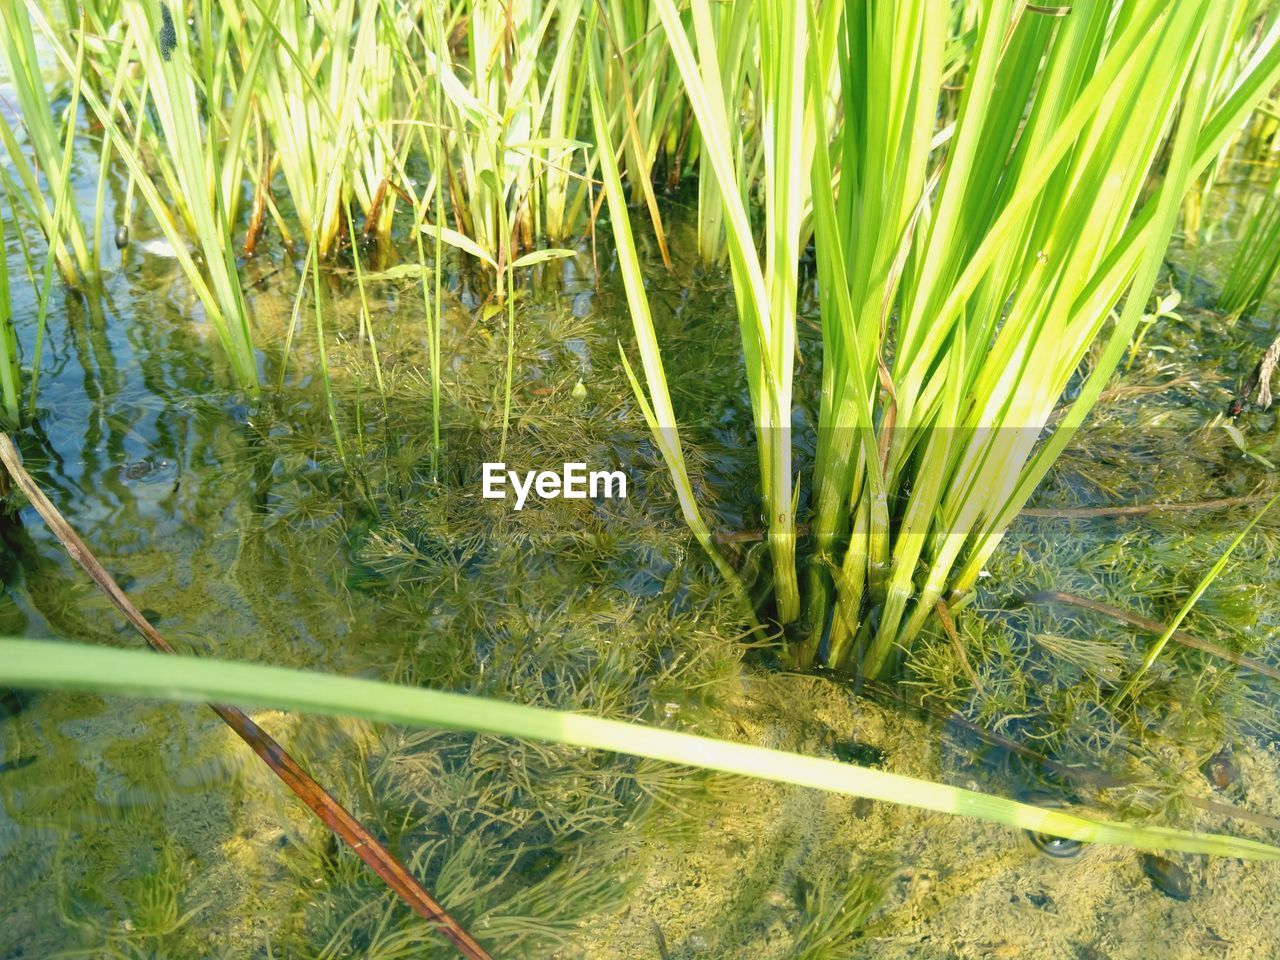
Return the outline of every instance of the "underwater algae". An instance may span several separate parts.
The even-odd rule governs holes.
[[[259,414],[216,415],[202,405],[178,420],[200,440],[164,451],[181,466],[181,485],[162,485],[176,523],[154,507],[147,479],[99,487],[94,476],[125,477],[110,464],[84,467],[84,498],[110,505],[86,536],[105,535],[112,568],[139,602],[161,612],[165,632],[192,649],[259,657],[265,645],[275,662],[328,662],[448,686],[561,704],[571,690],[582,706],[623,715],[695,713],[709,694],[698,689],[728,671],[735,659],[723,629],[737,621],[706,576],[685,570],[684,540],[661,530],[629,499],[613,514],[540,508],[519,528],[477,496],[404,496],[421,485],[411,418],[392,446],[369,434],[361,461],[368,479],[361,494],[335,499],[350,481],[326,449],[333,435],[300,405],[283,431]],[[450,899],[513,949],[564,938],[565,917],[615,901],[626,886],[589,863],[616,862],[615,851],[645,824],[649,792],[684,798],[700,787],[648,765],[581,764],[574,753],[457,736],[406,740],[322,723],[297,732],[289,722],[285,744],[324,768],[324,779],[356,790],[355,809],[366,810]],[[15,945],[47,943],[49,951],[132,937],[178,957],[201,937],[233,956],[270,948],[307,956],[330,938],[345,951],[350,937],[377,956],[379,939],[359,924],[393,922],[395,938],[420,947],[430,933],[381,902],[384,891],[338,855],[333,895],[304,909],[297,895],[317,883],[290,851],[320,842],[285,799],[226,763],[159,748],[173,732],[129,740],[111,722],[59,744],[69,761],[101,741],[112,777],[128,777],[131,817],[164,817],[201,865],[183,888],[203,908],[177,929],[149,936],[116,897],[87,896],[93,922],[69,926],[45,906],[10,928]],[[23,557],[27,575],[10,587],[31,621],[48,622],[48,631],[121,642],[102,601],[82,585],[36,527]],[[66,886],[87,894],[112,876],[96,850],[138,833],[105,814],[84,841],[58,840],[58,856],[73,863]],[[555,402],[571,405],[611,449],[620,448],[603,407],[583,406],[565,391]],[[87,795],[62,790],[50,823],[78,824],[77,805],[96,810],[100,786]],[[39,739],[67,728],[65,699],[50,696],[36,721]],[[549,346],[541,352],[580,376],[587,371],[586,353]],[[483,443],[491,436],[462,412],[450,443]],[[178,712],[180,736],[209,751],[212,732]],[[228,794],[222,816],[193,816],[190,808]],[[18,812],[37,803],[20,781],[8,781]],[[411,398],[421,384],[412,375],[390,381]],[[612,824],[626,824],[621,840],[590,839]],[[105,717],[135,712],[101,704],[90,711]],[[171,784],[154,764],[157,756],[173,764]],[[150,869],[131,859],[123,874]],[[148,528],[170,531],[158,539],[143,535]],[[206,790],[177,803],[172,794]],[[566,330],[558,310],[547,323]],[[369,766],[344,760],[354,750]]]

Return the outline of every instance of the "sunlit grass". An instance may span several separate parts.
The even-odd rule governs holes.
[[[0,135],[25,189],[23,198],[54,249],[60,271],[67,282],[75,286],[93,283],[97,276],[97,265],[90,251],[80,211],[72,208],[58,221],[54,220],[58,199],[68,191],[73,172],[71,164],[65,156],[63,144],[73,133],[77,121],[76,110],[68,111],[65,121],[66,134],[51,105],[36,50],[35,37],[23,3],[6,3],[0,9],[0,48],[3,52],[9,78],[15,89],[23,126],[27,132],[31,155],[18,144],[14,131],[0,113]],[[41,174],[50,197],[46,196],[39,183]]]
[[[80,645],[68,650],[51,641],[0,639],[0,681],[22,688],[88,690],[198,702],[203,701],[344,715],[391,723],[480,732],[617,752],[661,761],[902,804],[919,809],[972,817],[1026,830],[1090,842],[1267,860],[1280,859],[1280,848],[1244,838],[1098,820],[871,768],[587,715],[392,684],[264,666]]]
[[[164,232],[181,267],[202,302],[230,361],[239,386],[254,391],[258,382],[247,313],[232,252],[229,225],[218,197],[219,183],[214,175],[216,151],[212,138],[206,137],[197,105],[195,82],[190,70],[184,33],[165,59],[158,43],[162,20],[157,12],[130,6],[129,32],[123,46],[126,52],[136,48],[168,148],[166,152],[172,163],[175,195],[195,231],[204,269],[195,264],[170,203],[165,202],[136,148],[117,125],[108,107],[89,86],[77,85],[91,111],[100,120],[117,153],[122,157]],[[25,8],[32,21],[50,43],[61,65],[74,77],[79,73],[58,32],[36,7]]]
[[[938,607],[965,603],[1008,525],[1062,450],[1134,340],[1183,198],[1224,155],[1280,74],[1276,16],[1265,4],[1100,0],[1064,11],[1010,0],[805,5],[766,0],[737,4],[454,1],[438,9],[401,2],[256,0],[243,7],[195,2],[170,36],[161,7],[89,5],[84,27],[46,17],[35,2],[6,6],[6,49],[31,143],[2,128],[24,216],[50,237],[49,258],[71,280],[97,270],[69,190],[79,102],[103,128],[100,177],[118,156],[129,170],[119,221],[126,226],[137,189],[218,333],[238,386],[256,389],[258,359],[234,253],[247,184],[302,266],[293,319],[310,306],[337,447],[349,463],[351,431],[334,409],[321,273],[352,261],[374,373],[386,415],[384,369],[364,283],[394,257],[396,203],[409,208],[412,262],[391,268],[421,280],[432,408],[431,476],[441,475],[441,413],[448,362],[441,317],[446,246],[483,265],[481,319],[504,321],[500,457],[520,413],[517,286],[527,268],[574,252],[544,244],[582,236],[600,203],[608,204],[640,352],[635,384],[691,528],[737,591],[741,580],[711,540],[680,443],[627,206],[644,207],[667,257],[655,178],[698,173],[698,253],[703,266],[729,265],[756,428],[761,510],[772,560],[773,608],[797,663],[886,675]],[[820,303],[822,367],[817,397],[794,396],[798,301],[811,294]],[[66,119],[53,118],[49,91],[30,51],[38,34],[73,81]],[[1251,303],[1273,269],[1265,215],[1242,245]],[[803,473],[792,436],[799,401],[817,408],[815,464]],[[1083,376],[1082,390],[1048,436],[1069,383]],[[105,178],[97,191],[95,238],[107,207]]]
[[[1074,7],[1068,17],[1007,0],[978,4],[957,114],[940,129],[938,104],[943,81],[956,70],[945,2],[823,6],[818,12],[756,4],[760,58],[759,107],[765,141],[764,222],[757,230],[740,201],[740,164],[717,78],[719,51],[709,3],[691,3],[696,51],[671,0],[657,1],[728,216],[727,236],[759,442],[762,496],[772,550],[778,619],[799,619],[790,430],[797,266],[806,216],[812,216],[823,327],[823,364],[813,496],[813,551],[805,615],[793,657],[878,676],[890,671],[941,601],[963,603],[1005,530],[1090,408],[1125,352],[1151,292],[1184,193],[1280,76],[1280,50],[1274,25],[1259,34],[1247,4],[1103,2]],[[1082,389],[1055,433],[1043,443],[1040,435],[1095,340],[1102,340]],[[1229,87],[1215,86],[1225,59],[1242,58]]]

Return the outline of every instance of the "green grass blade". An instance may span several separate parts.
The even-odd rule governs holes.
[[[807,53],[806,15],[802,5],[785,0],[756,0],[762,71],[762,108],[765,167],[765,261],[761,263],[741,187],[745,178],[730,150],[735,138],[728,117],[714,20],[708,0],[692,0],[691,8],[697,51],[695,55],[673,0],[654,0],[695,116],[726,219],[726,239],[738,306],[741,335],[756,427],[763,506],[767,519],[778,619],[785,624],[799,616],[799,593],[795,565],[795,518],[791,450],[792,370],[795,348],[796,299],[801,220],[807,204],[812,132],[805,124],[804,59]]]
[[[277,709],[353,717],[419,727],[471,731],[610,751],[963,816],[1081,841],[1263,860],[1280,860],[1280,848],[1243,838],[1113,822],[1082,817],[956,787],[844,763],[637,724],[465,695],[269,666],[55,642],[0,638],[0,683],[17,688],[77,690],[189,702],[233,703],[246,708]]]
[[[21,390],[17,340],[13,320],[9,281],[5,221],[0,215],[0,400],[7,423],[14,427],[20,422],[20,394]]]

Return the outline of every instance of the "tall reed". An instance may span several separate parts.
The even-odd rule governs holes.
[[[219,171],[218,135],[212,123],[204,121],[199,101],[199,85],[188,30],[174,30],[168,7],[126,3],[125,12],[140,64],[149,84],[150,99],[164,136],[167,156],[174,170],[182,205],[190,217],[211,291],[204,304],[241,388],[257,390],[258,376],[249,319],[234,259],[234,246]],[[158,210],[157,217],[163,217],[168,211]],[[174,249],[186,245],[178,239]],[[103,117],[104,126],[111,118]]]
[[[19,146],[13,131],[0,112],[0,135],[25,189],[24,199],[54,250],[59,270],[67,282],[73,286],[96,281],[97,269],[78,210],[71,208],[64,217],[60,229],[55,225],[53,208],[58,195],[67,191],[73,172],[71,164],[64,159],[63,139],[74,130],[77,118],[73,110],[66,115],[67,135],[62,134],[46,91],[31,24],[24,4],[19,1],[0,4],[0,46],[15,93],[23,125],[27,132],[32,158]],[[42,174],[51,198],[47,200],[39,184],[38,173]],[[69,17],[70,24],[78,24],[78,18]],[[81,78],[78,71],[72,77],[79,83]]]
[[[274,166],[281,171],[304,235],[317,238],[321,257],[335,253],[345,227],[344,202],[350,192],[361,209],[372,222],[368,234],[386,239],[395,196],[378,187],[395,166],[395,145],[390,127],[401,105],[390,32],[405,28],[406,18],[396,4],[377,2],[366,5],[350,0],[311,3],[304,0],[251,0],[241,12],[227,4],[229,28],[243,56],[265,41],[268,51],[260,67],[251,73],[247,64],[243,82],[252,86],[271,141]]]
[[[1267,191],[1246,213],[1235,252],[1229,263],[1228,270],[1218,298],[1218,307],[1226,312],[1237,315],[1256,309],[1280,270],[1280,172],[1276,172]]]
[[[1102,0],[1074,5],[1066,17],[1013,0],[977,3],[955,119],[939,127],[942,79],[955,71],[946,0],[822,4],[820,9],[756,0],[760,109],[765,155],[763,228],[752,232],[722,95],[716,96],[719,56],[709,0],[691,0],[695,53],[672,0],[656,0],[726,210],[727,238],[759,445],[762,493],[772,551],[779,621],[799,618],[790,429],[797,268],[804,221],[811,208],[824,336],[808,598],[792,654],[801,666],[817,659],[872,676],[884,674],[941,602],[962,603],[1010,523],[1089,409],[1121,358],[1149,296],[1185,190],[1280,75],[1276,29],[1268,28],[1226,89],[1213,83],[1252,6],[1243,2]],[[1101,336],[1105,346],[1058,430],[1042,442],[1041,434],[1088,349]],[[1127,293],[1124,309],[1108,330],[1106,318]]]
[[[143,4],[125,4],[126,31],[120,50],[121,69],[136,55],[144,78],[143,96],[139,97],[138,124],[144,123],[146,94],[163,133],[165,179],[169,184],[172,202],[166,202],[136,145],[117,122],[116,111],[95,92],[94,85],[77,86],[91,112],[97,118],[165,234],[184,273],[199,298],[227,356],[238,385],[249,392],[257,391],[258,377],[248,316],[233,258],[233,247],[218,175],[216,131],[204,123],[187,32],[173,29],[171,16]],[[33,2],[24,7],[31,23],[44,35],[62,66],[74,76],[80,75],[79,61],[73,61],[62,36]],[[179,229],[180,218],[194,231],[204,267],[197,266]],[[174,212],[179,205],[185,219]]]
[[[573,153],[586,145],[573,137],[579,111],[571,97],[581,90],[582,62],[574,63],[573,52],[581,49],[580,0],[516,1],[504,4],[495,0],[472,0],[464,5],[467,31],[464,58],[458,62],[443,33],[428,27],[428,73],[443,95],[443,114],[433,120],[447,135],[448,193],[452,199],[453,227],[440,223],[423,224],[428,233],[490,265],[498,292],[504,291],[506,266],[543,235],[568,236],[573,208],[567,201]],[[503,222],[510,225],[510,236],[503,236]],[[551,210],[554,223],[548,229],[547,212]],[[554,54],[544,58],[544,48]]]
[[[573,160],[576,153],[585,152],[586,146],[576,139],[584,101],[584,88],[587,72],[585,51],[592,40],[580,26],[584,0],[561,0],[557,16],[558,26],[554,57],[547,82],[549,90],[549,108],[546,133],[548,145],[557,145],[547,157],[545,168],[544,233],[551,242],[563,243],[576,232],[570,199],[576,188],[579,195],[585,195],[584,186],[574,174]]]
[[[761,469],[762,505],[773,563],[778,617],[784,624],[799,616],[800,602],[795,563],[795,498],[791,454],[792,381],[801,227],[808,201],[813,141],[812,120],[805,107],[804,66],[808,46],[805,8],[788,0],[757,0],[755,18],[760,57],[762,135],[765,159],[763,190],[765,198],[764,257],[759,256],[742,190],[745,174],[732,148],[734,136],[726,107],[711,5],[707,0],[695,0],[691,5],[696,51],[687,38],[673,0],[654,0],[702,136],[702,145],[724,208],[728,252],[737,296],[741,335],[753,408]]]
[[[5,420],[10,427],[18,423],[20,416],[20,398],[21,388],[17,338],[14,323],[8,269],[5,219],[0,215],[0,402]]]
[[[1187,193],[1183,205],[1183,236],[1185,246],[1192,249],[1200,245],[1202,232],[1212,233],[1219,224],[1202,222],[1204,205],[1226,171],[1242,161],[1246,163],[1266,163],[1265,151],[1275,129],[1276,106],[1273,98],[1264,98],[1250,118],[1236,129],[1198,179],[1196,186]],[[1254,0],[1238,20],[1234,40],[1224,46],[1215,71],[1213,87],[1218,93],[1231,89],[1239,79],[1240,74],[1280,20],[1280,7],[1265,0]]]

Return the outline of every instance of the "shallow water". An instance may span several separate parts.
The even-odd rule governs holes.
[[[597,279],[590,252],[531,273],[517,306],[516,383],[506,460],[521,469],[578,458],[627,472],[628,500],[534,504],[519,513],[479,497],[480,464],[499,449],[506,347],[504,317],[483,320],[484,279],[451,263],[444,337],[443,450],[434,479],[422,295],[413,281],[374,284],[369,309],[386,385],[380,396],[349,270],[327,272],[325,322],[342,451],[324,404],[310,310],[284,356],[298,266],[272,245],[244,267],[267,387],[256,402],[232,394],[216,342],[170,261],[131,247],[124,264],[109,263],[101,308],[56,288],[42,366],[37,418],[20,440],[29,468],[102,561],[179,650],[408,682],[648,721],[863,763],[1012,796],[1033,789],[1097,814],[1280,839],[1280,766],[1273,692],[1254,677],[1179,649],[1164,657],[1139,717],[1123,727],[1101,709],[1098,679],[1135,661],[1152,637],[1075,607],[1013,602],[1049,588],[1087,596],[1165,621],[1256,506],[1120,518],[1019,520],[959,625],[971,662],[964,668],[945,635],[927,636],[908,664],[907,696],[933,705],[924,715],[888,697],[861,697],[826,678],[790,676],[736,646],[741,615],[689,538],[616,358],[631,329],[606,250]],[[507,956],[599,957],[1258,957],[1279,954],[1280,867],[1183,857],[1193,893],[1185,903],[1157,891],[1131,851],[1091,848],[1065,861],[1043,857],[1021,834],[985,824],[563,748],[263,713],[256,718],[398,852],[475,935]],[[0,956],[411,957],[448,952],[290,798],[206,709],[76,694],[6,695],[0,715]],[[1155,327],[1115,395],[1100,406],[1036,499],[1041,507],[1196,501],[1250,494],[1271,472],[1238,452],[1214,417],[1273,334],[1270,320],[1225,321],[1189,302],[1180,321]],[[750,426],[727,278],[653,268],[650,295],[701,501],[725,531],[756,527]],[[0,631],[124,645],[139,644],[28,509],[4,526]],[[1280,620],[1276,518],[1266,520],[1186,624],[1201,636],[1269,660]],[[972,724],[1124,783],[1069,780],[973,732]],[[15,312],[26,359],[34,347],[35,292],[16,283]],[[1239,775],[1216,791],[1199,766],[1228,745]],[[806,328],[800,390],[811,398],[817,369],[816,336]],[[1255,440],[1276,436],[1275,415],[1249,412],[1238,424]],[[1212,282],[1213,257],[1176,255]],[[693,248],[673,198],[676,250]],[[1205,803],[1231,804],[1255,815],[1233,821]],[[760,551],[746,543],[734,558],[750,571]],[[9,264],[22,256],[9,229]]]

